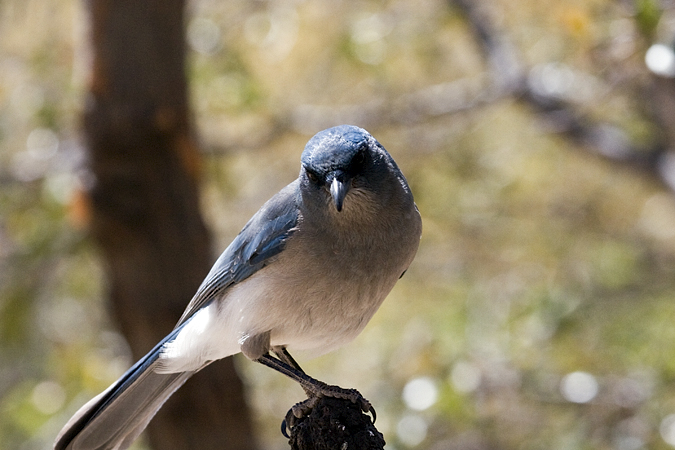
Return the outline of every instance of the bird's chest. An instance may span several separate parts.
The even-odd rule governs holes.
[[[382,220],[376,225],[359,221],[352,221],[349,227],[340,228],[334,221],[331,227],[311,226],[304,222],[288,243],[277,264],[269,268],[269,275],[277,287],[276,292],[284,292],[284,299],[276,304],[283,305],[285,321],[271,328],[273,339],[278,345],[290,345],[295,348],[318,349],[322,352],[338,347],[351,340],[364,328],[409,263],[408,244],[396,233],[401,229]]]
[[[314,261],[319,261],[336,276],[362,278],[369,279],[374,276],[385,276],[390,271],[394,271],[402,264],[401,257],[401,247],[403,236],[398,235],[399,229],[396,225],[385,220],[378,221],[347,221],[346,226],[334,222],[332,227],[307,227],[302,233],[306,239],[302,241],[316,243],[316,245],[308,246],[303,251],[312,256]]]
[[[390,251],[391,246],[385,244],[380,237],[362,233],[357,237],[343,237],[328,236],[323,239],[317,238],[313,242],[323,242],[323,245],[315,247],[310,251],[304,250],[304,254],[314,253],[295,271],[295,276],[311,280],[306,297],[308,302],[306,308],[310,313],[318,308],[326,308],[334,319],[344,319],[344,323],[360,322],[365,317],[370,318],[400,275],[403,262]]]

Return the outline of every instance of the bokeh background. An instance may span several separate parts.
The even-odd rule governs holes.
[[[671,0],[345,1],[231,1],[191,0],[187,9],[188,76],[193,118],[204,160],[201,194],[203,215],[222,250],[263,202],[297,175],[302,147],[315,131],[344,122],[366,127],[393,155],[409,180],[425,224],[418,257],[361,336],[346,348],[313,360],[297,355],[305,370],[328,382],[357,388],[377,406],[378,422],[390,449],[669,449],[675,444],[675,156],[668,152],[674,145],[675,5]],[[80,118],[87,104],[90,53],[86,2],[71,0],[5,0],[0,3],[0,449],[47,449],[70,413],[117,378],[133,362],[127,345],[108,314],[105,277],[99,253],[87,234],[86,161]],[[236,364],[246,384],[260,449],[287,448],[277,426],[288,408],[303,397],[301,389],[283,377],[236,356]]]

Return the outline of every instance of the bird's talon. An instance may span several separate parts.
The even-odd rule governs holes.
[[[297,419],[302,418],[302,414],[298,415],[297,408],[299,404],[295,404],[291,409],[289,409],[281,425],[281,431],[284,436],[290,439],[289,432],[293,432],[292,431],[296,424]]]
[[[373,425],[376,421],[376,412],[374,408],[370,404],[369,411],[372,416],[373,421],[372,419]]]
[[[306,400],[295,404],[292,408],[289,409],[281,425],[281,432],[285,437],[290,439],[288,432],[293,430],[298,419],[301,419],[309,414],[318,401],[318,397],[311,397]]]

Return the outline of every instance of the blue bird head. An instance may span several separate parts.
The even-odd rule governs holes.
[[[301,174],[308,182],[307,184],[316,188],[327,188],[330,193],[334,205],[338,212],[342,211],[344,201],[347,194],[358,176],[360,185],[364,186],[368,184],[370,173],[378,172],[378,165],[384,155],[391,159],[382,146],[364,129],[351,125],[342,125],[320,131],[308,141],[302,154],[301,159],[303,169]]]

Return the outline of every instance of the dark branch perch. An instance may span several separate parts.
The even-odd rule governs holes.
[[[291,431],[289,443],[293,450],[375,450],[384,448],[385,442],[382,434],[376,429],[369,416],[361,411],[360,407],[349,400],[326,397],[322,397],[317,404],[308,415],[297,420]]]

